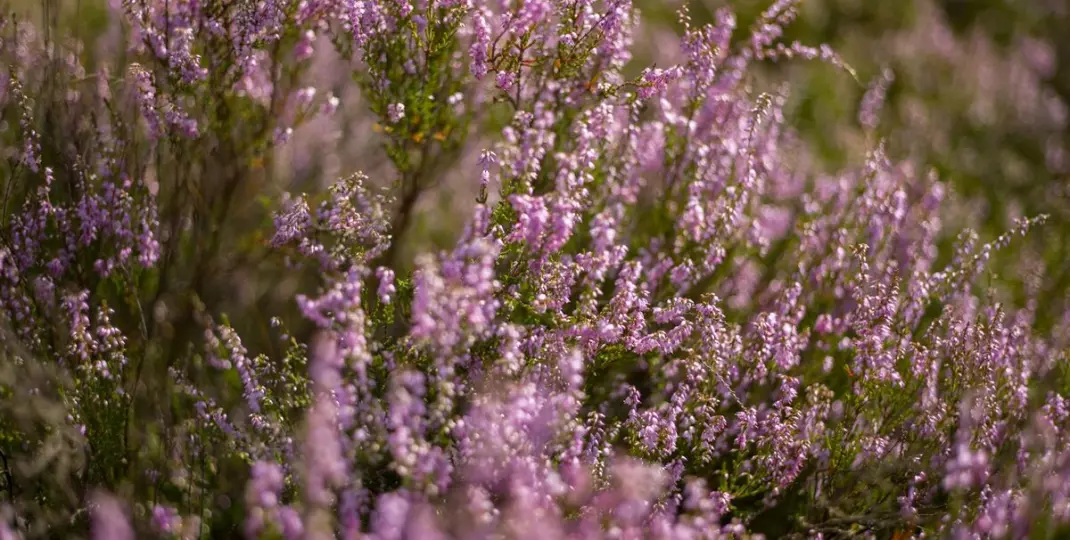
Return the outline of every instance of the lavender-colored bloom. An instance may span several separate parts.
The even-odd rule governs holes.
[[[481,79],[488,73],[488,68],[487,64],[491,37],[491,30],[488,20],[490,16],[489,12],[485,9],[475,10],[473,17],[474,37],[469,52],[472,64],[471,70],[473,75],[476,79]]]
[[[341,487],[344,483],[347,467],[343,457],[337,419],[338,407],[330,392],[336,388],[339,383],[336,371],[341,362],[336,356],[340,353],[334,343],[334,336],[327,334],[321,337],[317,348],[313,353],[313,366],[309,367],[318,375],[314,378],[315,388],[314,404],[307,416],[305,443],[305,494],[308,503],[314,507],[325,507],[332,502],[334,489]]]
[[[878,122],[878,116],[886,98],[886,94],[890,85],[894,82],[894,73],[889,69],[884,69],[877,79],[870,85],[862,101],[858,117],[861,124],[869,129],[875,129]]]
[[[394,272],[388,268],[380,267],[376,269],[376,277],[379,281],[377,294],[381,302],[388,305],[396,292],[394,282]]]
[[[93,497],[90,508],[92,524],[91,529],[91,537],[95,540],[131,540],[135,538],[134,531],[120,502],[112,496],[98,492]]]
[[[9,525],[4,522],[0,522],[0,540],[21,540],[22,537],[18,533],[11,529]]]
[[[294,50],[295,60],[300,62],[308,59],[312,57],[315,51],[314,47],[314,43],[316,39],[316,35],[314,31],[310,29],[303,33]]]
[[[387,120],[392,123],[397,123],[405,117],[405,105],[401,103],[393,103],[387,106]]]
[[[155,505],[152,510],[152,517],[153,525],[160,531],[165,534],[175,534],[179,533],[182,525],[182,520],[175,509],[172,507],[160,505]]]

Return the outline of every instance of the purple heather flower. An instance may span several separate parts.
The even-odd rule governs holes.
[[[377,294],[381,302],[388,305],[396,292],[394,282],[394,272],[388,268],[382,267],[376,268],[376,276],[379,281]]]
[[[98,491],[93,496],[90,503],[91,529],[91,537],[95,540],[131,540],[135,538],[134,531],[120,502],[112,496]]]
[[[157,530],[165,534],[179,534],[182,524],[182,519],[173,507],[161,505],[155,505],[152,510],[152,521]]]
[[[387,117],[390,123],[397,123],[405,117],[405,105],[401,103],[393,103],[387,106]]]
[[[473,15],[474,37],[469,49],[469,54],[472,64],[471,70],[473,75],[476,79],[481,79],[488,73],[488,68],[487,63],[488,59],[491,35],[490,25],[488,21],[490,17],[489,11],[484,8],[475,10]]]

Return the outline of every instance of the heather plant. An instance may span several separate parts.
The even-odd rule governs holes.
[[[753,72],[762,62],[816,59],[856,82],[855,72],[829,47],[780,41],[798,6],[780,0],[743,31],[729,9],[704,26],[679,11],[681,57],[674,65],[635,69],[630,54],[641,14],[626,0],[529,0],[519,3],[333,1],[197,2],[124,1],[91,77],[82,66],[81,45],[37,36],[21,20],[3,19],[1,52],[10,66],[2,81],[4,222],[0,258],[0,305],[4,324],[0,448],[4,494],[0,536],[331,538],[421,538],[1020,537],[1058,534],[1070,518],[1066,334],[1034,328],[1035,308],[1006,306],[987,264],[1047,218],[1022,218],[997,238],[946,230],[947,189],[938,177],[872,143],[861,166],[827,174],[809,168],[785,113],[789,85],[763,90]],[[386,161],[378,180],[356,169],[323,187],[275,163],[305,123],[331,118],[348,104],[316,82],[310,62],[328,53],[351,77]],[[405,260],[419,201],[449,174],[465,175],[478,194],[456,240]],[[281,275],[296,283],[287,302],[239,301],[236,284],[272,290]],[[875,121],[886,82],[870,83],[860,120]]]
[[[845,121],[857,115],[864,89],[830,70],[785,63],[766,66],[775,77],[791,79],[793,86],[787,114],[819,165],[831,171],[858,160],[875,135],[886,139],[890,152],[939,171],[940,177],[951,187],[952,209],[944,218],[953,229],[968,226],[993,237],[1011,226],[1018,217],[1047,213],[1063,221],[1068,208],[1065,189],[1067,134],[1066,104],[1070,102],[1066,40],[1062,38],[1068,12],[1062,3],[1043,0],[954,2],[938,0],[914,0],[890,3],[862,3],[851,0],[819,0],[801,4],[799,20],[786,32],[793,38],[832,44],[866,80],[884,78],[887,101],[877,118],[857,123]],[[1005,300],[1017,306],[1038,302],[1035,325],[1056,325],[1065,309],[1064,240],[1058,230],[1055,237],[1035,235],[1028,240],[1030,256],[1019,256],[1019,249],[996,257],[990,268],[1001,275],[1000,287],[1014,292]],[[763,2],[731,2],[744,21],[762,9]],[[1039,299],[1023,293],[1025,277],[1039,274],[1043,292]],[[699,8],[695,18],[713,17]]]

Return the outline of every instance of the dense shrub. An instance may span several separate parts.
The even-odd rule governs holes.
[[[779,40],[797,6],[779,0],[743,31],[726,9],[709,25],[693,25],[682,10],[679,62],[631,72],[632,39],[641,17],[627,0],[533,0],[506,2],[127,0],[115,8],[93,50],[9,16],[2,22],[3,218],[0,277],[2,319],[0,458],[4,502],[0,536],[342,538],[688,538],[762,536],[1013,536],[1056,534],[1070,517],[1070,391],[1065,324],[1042,332],[1034,327],[1035,307],[1011,308],[986,263],[1045,218],[1028,218],[987,243],[968,229],[943,253],[945,188],[938,178],[872,144],[861,167],[829,175],[812,170],[784,116],[787,88],[761,89],[751,70],[761,62],[811,59],[857,77],[832,49]],[[445,249],[407,247],[434,192],[471,193],[460,231]],[[334,155],[316,146],[356,122],[374,133],[375,152]],[[877,79],[862,102],[861,122],[873,125],[885,83]],[[353,163],[325,188],[317,180]],[[364,158],[378,177],[358,172]],[[1025,280],[1034,299],[1041,284]]]

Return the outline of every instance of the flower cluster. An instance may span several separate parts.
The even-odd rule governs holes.
[[[876,143],[859,166],[821,175],[795,156],[785,87],[763,92],[751,74],[757,62],[806,58],[855,74],[831,49],[779,40],[798,9],[792,0],[777,0],[745,31],[728,9],[699,26],[682,9],[679,54],[672,65],[631,71],[631,49],[641,16],[628,0],[528,0],[518,3],[388,0],[223,2],[124,2],[120,21],[130,38],[128,77],[112,80],[101,66],[99,89],[74,98],[54,115],[95,136],[86,145],[67,144],[32,104],[49,98],[42,69],[58,70],[74,86],[77,63],[18,33],[11,56],[18,66],[0,80],[0,112],[13,119],[3,139],[5,184],[0,260],[1,361],[19,374],[41,364],[56,374],[33,388],[63,409],[79,460],[62,485],[40,481],[33,468],[8,462],[57,449],[39,422],[0,423],[3,487],[13,501],[0,516],[0,537],[79,531],[98,539],[245,534],[247,538],[708,538],[764,536],[1019,536],[1070,524],[1070,367],[1062,334],[1034,329],[1035,303],[1013,310],[986,265],[994,254],[1043,224],[1045,216],[1019,219],[1011,230],[987,243],[966,230],[947,248],[945,185]],[[328,38],[339,66],[352,70],[379,136],[392,188],[356,172],[325,188],[277,181],[273,161],[306,119],[334,115],[343,104],[331,93],[320,106],[305,66],[327,49]],[[458,238],[409,258],[405,242],[420,223],[420,200],[456,165],[480,192]],[[862,123],[872,130],[891,76],[882,74],[867,94]],[[41,45],[41,66],[18,51]],[[19,392],[0,376],[0,399]]]

